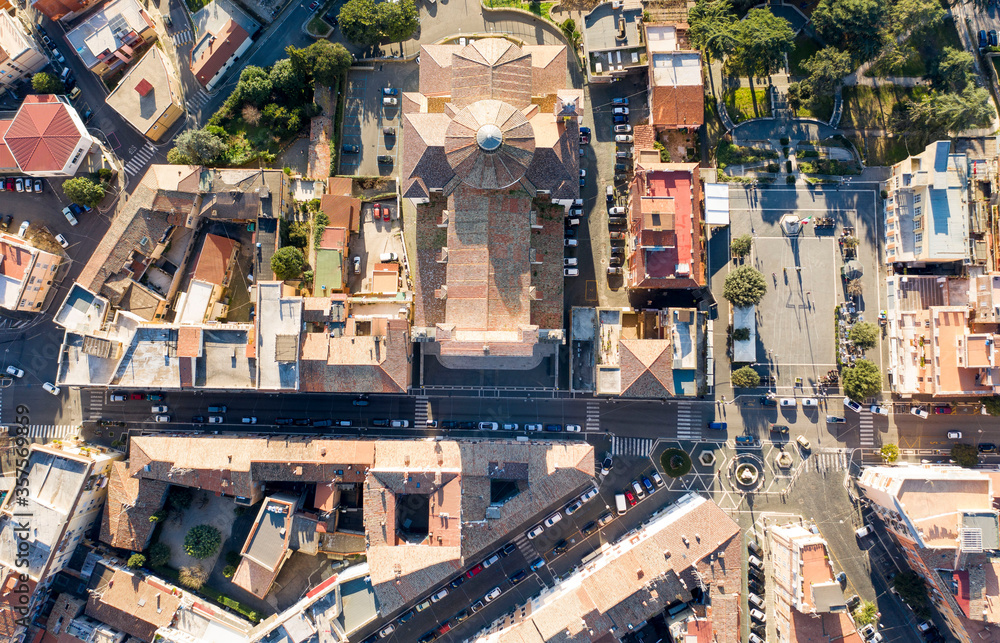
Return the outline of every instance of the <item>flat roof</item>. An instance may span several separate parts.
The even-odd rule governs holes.
[[[298,337],[301,331],[302,319],[302,298],[282,296],[282,282],[259,282],[257,286],[258,300],[257,313],[258,337],[256,354],[258,370],[258,387],[262,389],[298,389],[299,369],[297,359],[290,361],[278,358],[279,337],[293,335]]]
[[[115,52],[123,46],[123,38],[132,31],[139,33],[153,27],[142,14],[145,12],[136,0],[114,0],[88,15],[85,21],[66,33],[65,37],[89,69],[94,66],[103,52]]]
[[[124,119],[145,135],[172,105],[179,110],[183,109],[180,97],[176,92],[176,78],[170,64],[156,46],[150,48],[142,58],[132,66],[113,91],[106,98],[107,104],[120,114]]]

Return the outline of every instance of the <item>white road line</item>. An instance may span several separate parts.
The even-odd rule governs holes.
[[[586,412],[585,430],[590,431],[600,431],[600,402],[596,401],[587,401]]]
[[[34,438],[52,439],[65,438],[77,434],[79,426],[75,425],[32,425],[28,427],[28,436]]]

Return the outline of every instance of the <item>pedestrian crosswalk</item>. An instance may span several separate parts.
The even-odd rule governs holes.
[[[103,419],[103,407],[105,399],[105,392],[101,389],[91,389],[87,391],[88,397],[87,412],[86,419],[93,421]]]
[[[587,401],[585,428],[586,431],[600,431],[600,402],[595,400]]]
[[[208,102],[212,97],[200,87],[197,92],[189,95],[185,101],[185,104],[189,112],[196,111]]]
[[[612,455],[625,455],[647,457],[651,451],[655,442],[654,439],[646,438],[620,437],[612,437]]]
[[[175,46],[183,45],[193,40],[193,35],[191,29],[187,29],[170,34],[171,40],[174,42]]]
[[[806,470],[819,472],[838,471],[845,471],[848,467],[848,455],[844,452],[818,452],[811,455],[806,461]]]
[[[538,555],[527,538],[525,532],[520,532],[512,541],[518,548],[526,560],[534,560]]]
[[[30,438],[57,439],[66,438],[72,436],[76,436],[79,432],[79,425],[30,425],[28,428],[28,435]]]
[[[860,422],[859,426],[860,442],[860,447],[870,447],[874,446],[873,414],[868,409],[863,409],[860,413]]]
[[[425,427],[427,422],[429,409],[429,402],[427,396],[417,396],[415,400],[415,404],[414,427]]]
[[[156,149],[152,144],[147,142],[142,148],[135,153],[125,166],[126,173],[131,176],[136,175],[147,163],[152,156],[156,154]]]
[[[700,440],[702,436],[702,416],[699,408],[690,402],[679,402],[677,414],[677,438],[683,440]]]

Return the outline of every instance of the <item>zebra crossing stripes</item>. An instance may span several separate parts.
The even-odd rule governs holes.
[[[586,407],[586,412],[585,431],[600,431],[600,401],[588,401]]]
[[[689,402],[681,402],[678,404],[677,417],[677,438],[684,440],[700,440],[702,436],[701,430],[702,420],[700,409],[697,409],[694,405]]]
[[[77,435],[79,429],[79,425],[32,425],[28,427],[28,437],[32,438],[51,439],[59,439]]]
[[[414,427],[425,427],[427,423],[429,407],[428,396],[417,396],[415,400],[415,406]]]
[[[170,34],[171,39],[176,46],[183,45],[193,40],[193,35],[191,29],[187,29]]]
[[[812,454],[806,462],[806,469],[819,472],[836,471],[845,471],[848,467],[848,457],[846,453],[842,452],[821,452]]]
[[[89,402],[87,406],[87,420],[97,420],[102,419],[103,411],[103,407],[105,399],[105,394],[103,390],[97,389],[92,389],[88,391]]]
[[[645,438],[619,437],[612,437],[612,455],[625,455],[647,457],[652,450],[654,443],[654,439]]]
[[[155,155],[156,149],[152,144],[147,142],[129,161],[125,166],[126,171],[128,175],[132,176],[138,173],[147,163],[151,157]]]
[[[863,409],[860,413],[860,422],[859,426],[860,442],[860,447],[870,447],[874,446],[873,414],[869,410]]]
[[[521,532],[512,541],[518,548],[525,558],[525,560],[534,560],[537,556],[537,554],[527,538],[525,532]]]
[[[203,89],[199,89],[196,93],[189,95],[185,101],[185,104],[189,112],[196,111],[206,104],[212,97]]]

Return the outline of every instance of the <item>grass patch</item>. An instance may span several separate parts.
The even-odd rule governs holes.
[[[951,47],[960,51],[964,49],[958,35],[954,21],[950,19],[945,19],[932,30],[921,30],[911,35],[903,44],[914,49],[914,53],[896,67],[891,67],[883,61],[878,61],[867,70],[865,75],[869,77],[885,77],[889,76],[918,77],[926,75],[928,71],[928,62],[941,54],[945,47]]]
[[[705,109],[705,131],[708,138],[707,144],[711,154],[715,150],[725,131],[717,110],[716,99],[710,94],[706,94],[704,101]],[[710,163],[712,159],[704,159]]]
[[[739,164],[754,163],[779,157],[777,152],[770,148],[746,147],[737,146],[728,141],[723,141],[718,145],[717,155],[718,167],[721,169],[733,164]]]
[[[909,156],[909,151],[906,146],[905,138],[901,137],[888,138],[883,136],[872,136],[866,137],[858,135],[845,137],[852,142],[861,155],[867,166],[886,166],[895,164]]]
[[[770,103],[767,99],[767,91],[763,89],[752,90],[748,88],[741,87],[734,90],[725,90],[723,98],[728,113],[733,122],[737,123],[757,117],[765,117],[770,115]],[[753,103],[755,94],[759,113],[755,113]]]
[[[888,129],[892,113],[897,106],[901,109],[903,100],[909,98],[915,102],[921,100],[928,90],[924,87],[909,88],[890,85],[883,85],[876,88],[864,86],[851,86],[843,88],[843,112],[840,125],[842,129],[856,129],[867,128]]]
[[[208,0],[185,0],[185,1],[190,12],[194,13],[198,11],[208,4]]]
[[[337,86],[339,90],[337,93],[337,103],[333,126],[333,132],[330,144],[330,155],[331,161],[330,176],[336,176],[339,166],[340,145],[338,144],[341,139],[347,87],[347,74],[345,73],[338,79]]]
[[[550,14],[551,8],[557,3],[553,2],[526,2],[522,0],[487,0],[487,5],[491,8],[510,7],[524,10],[543,18],[554,22]]]
[[[994,71],[998,78],[1000,78],[1000,63],[997,62],[1000,60],[1000,57],[992,56],[994,57],[990,57],[991,63],[994,69]]]
[[[324,37],[332,30],[331,26],[319,17],[313,17],[308,23],[307,28],[310,33],[317,36]]]
[[[831,159],[818,159],[808,161],[802,161],[797,164],[800,171],[806,174],[833,175],[854,175],[860,173],[854,162],[847,162]]]
[[[810,58],[821,48],[819,42],[814,39],[804,32],[802,32],[795,38],[793,50],[788,54],[789,66],[792,75],[801,76],[809,76],[808,72],[802,67],[802,63]]]
[[[829,96],[816,101],[816,104],[810,105],[802,104],[795,112],[797,117],[804,118],[813,118],[824,122],[828,122],[832,116],[834,104],[833,97]]]
[[[690,457],[687,453],[679,449],[667,449],[661,455],[660,460],[666,475],[672,478],[678,478],[690,472],[692,464]]]

